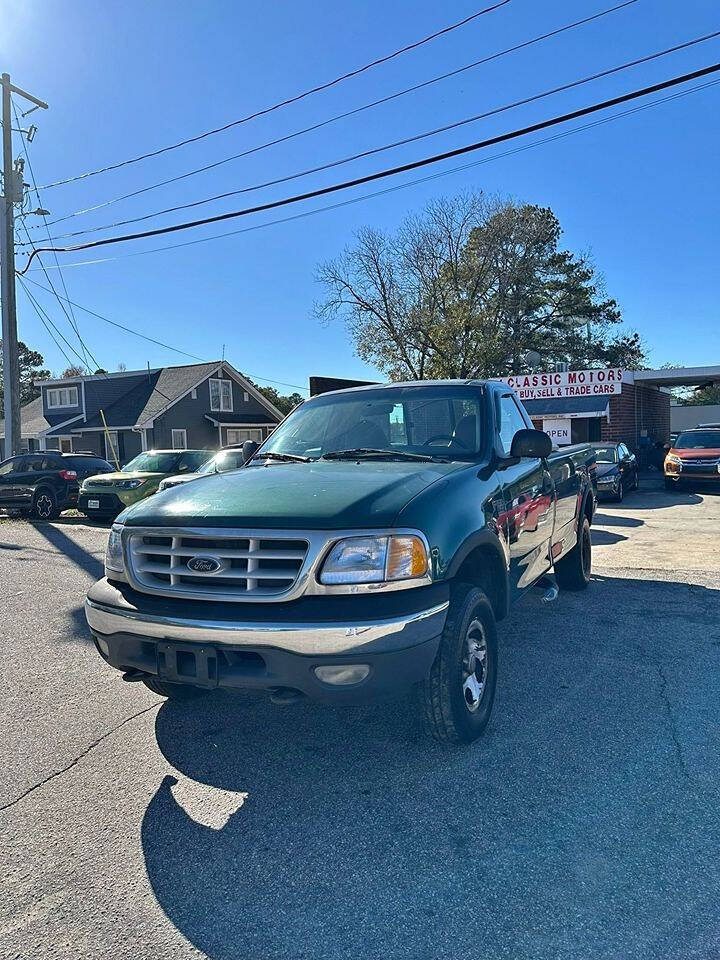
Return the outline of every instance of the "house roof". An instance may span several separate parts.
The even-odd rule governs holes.
[[[213,412],[209,414],[205,414],[206,419],[215,425],[243,426],[252,424],[265,425],[277,425],[277,421],[268,413]]]
[[[43,409],[42,395],[22,406],[20,411],[21,417],[21,437],[35,437],[42,433],[69,421],[67,410],[60,413],[44,415]],[[0,419],[0,437],[4,438],[4,421]]]
[[[226,422],[224,414],[218,414],[221,422],[261,423],[276,424],[283,415],[248,381],[228,363],[221,361],[210,362],[142,371],[126,371],[122,374],[96,375],[74,379],[84,383],[84,416],[78,415],[69,419],[65,410],[62,414],[45,414],[41,397],[24,405],[21,410],[21,432],[23,436],[36,436],[47,431],[53,432],[63,424],[68,424],[68,432],[102,428],[107,423],[108,428],[123,428],[146,425],[221,368],[225,367],[225,374],[239,380],[267,411],[259,414],[230,414]]]

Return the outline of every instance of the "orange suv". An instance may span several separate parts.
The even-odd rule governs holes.
[[[684,486],[689,480],[705,483],[713,481],[720,483],[720,426],[691,429],[681,432],[666,454],[664,465],[665,485],[667,489],[674,489],[682,482]]]

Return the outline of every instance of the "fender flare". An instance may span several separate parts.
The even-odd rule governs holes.
[[[501,600],[500,607],[496,614],[498,620],[504,618],[509,611],[510,599],[510,587],[509,582],[508,559],[501,543],[499,533],[488,526],[474,532],[467,537],[457,549],[448,567],[446,574],[446,579],[452,579],[456,576],[463,563],[472,552],[479,548],[491,551],[495,556],[503,573],[503,580],[500,593]]]

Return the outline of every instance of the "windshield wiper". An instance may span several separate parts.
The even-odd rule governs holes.
[[[272,452],[258,452],[251,457],[250,460],[259,459],[271,459],[286,462],[312,462],[313,458],[300,455]]]
[[[396,458],[427,462],[439,461],[444,462],[448,462],[446,458],[429,455],[418,454],[405,451],[368,448],[357,448],[337,451],[330,451],[322,455],[322,459],[347,459],[370,458],[385,458],[392,459]]]

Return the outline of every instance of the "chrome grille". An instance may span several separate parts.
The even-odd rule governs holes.
[[[127,556],[131,576],[140,587],[159,593],[196,598],[236,600],[283,596],[294,586],[302,569],[309,547],[308,541],[300,538],[276,537],[265,533],[243,536],[242,532],[203,534],[141,530],[130,530],[127,537]],[[195,557],[217,563],[217,568],[210,570],[194,570],[187,565]]]

